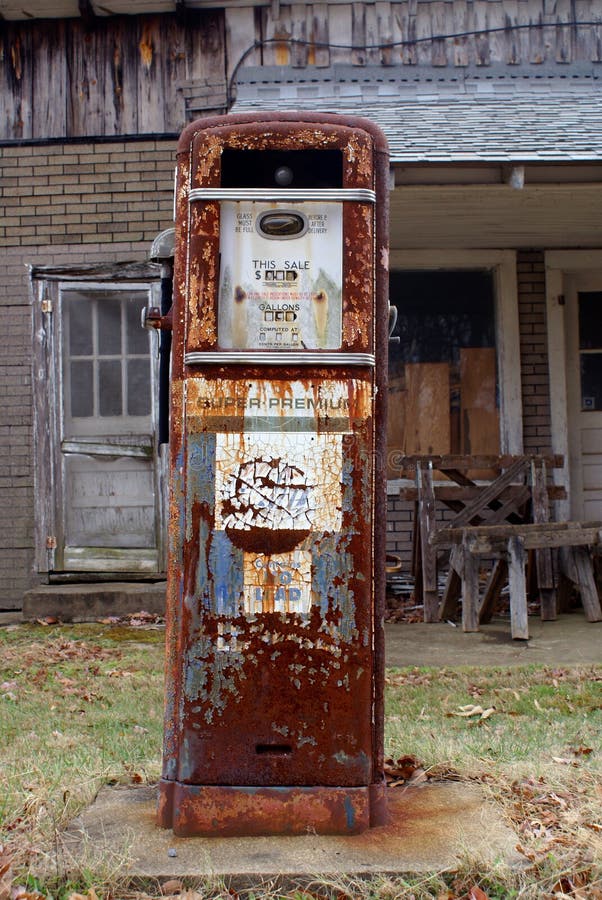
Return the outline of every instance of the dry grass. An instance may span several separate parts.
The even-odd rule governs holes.
[[[261,897],[312,900],[319,897],[436,900],[514,898],[541,900],[569,897],[602,900],[602,762],[602,667],[581,668],[465,669],[390,669],[387,687],[387,748],[391,778],[449,778],[480,783],[516,832],[525,867],[518,871],[483,863],[468,853],[456,873],[434,873],[422,878],[320,879],[296,887],[271,882],[235,894],[248,900]],[[94,796],[101,784],[109,782],[154,782],[159,774],[162,719],[162,632],[148,627],[129,628],[100,626],[23,627],[0,630],[0,900],[32,900],[36,897],[141,900],[164,895],[193,900],[208,897],[231,898],[235,893],[224,881],[132,885],[123,879],[128,847],[117,848],[110,859],[93,857],[75,873],[59,855],[58,869],[47,868],[61,830]]]

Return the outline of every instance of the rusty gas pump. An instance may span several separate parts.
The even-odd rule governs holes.
[[[383,772],[383,636],[387,321],[388,164],[385,138],[376,126],[364,119],[302,113],[229,116],[199,120],[185,130],[179,143],[176,191],[176,239],[173,311],[150,324],[173,328],[170,420],[171,488],[169,542],[165,735],[158,822],[178,834],[355,833],[386,820],[386,799]]]

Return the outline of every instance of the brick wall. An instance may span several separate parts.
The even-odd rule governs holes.
[[[0,610],[20,608],[23,591],[37,581],[33,568],[33,531],[34,513],[32,445],[31,320],[27,265],[61,265],[146,259],[154,236],[171,224],[175,142],[157,140],[0,148],[0,196],[3,210],[0,219],[0,321],[4,342],[0,371],[1,412],[0,417],[0,449],[3,455],[0,470]]]
[[[521,374],[523,410],[523,445],[525,453],[551,453],[551,428],[547,339],[544,251],[519,251],[517,255],[517,268]]]

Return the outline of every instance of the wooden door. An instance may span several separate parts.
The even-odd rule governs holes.
[[[602,271],[570,276],[567,283],[566,305],[568,418],[571,515],[576,519],[602,520]]]
[[[157,336],[140,327],[141,309],[156,302],[157,283],[34,280],[34,312],[36,443],[36,554],[38,570],[66,576],[80,573],[153,575],[165,570],[163,547],[163,462],[156,449],[155,426],[157,353],[150,352]]]

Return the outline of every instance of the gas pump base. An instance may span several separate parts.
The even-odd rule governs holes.
[[[387,823],[386,785],[380,784],[359,787],[301,786],[198,786],[163,780],[159,784],[159,799],[157,823],[160,827],[171,828],[176,836],[236,836],[301,835],[309,833],[321,835],[352,835]]]

